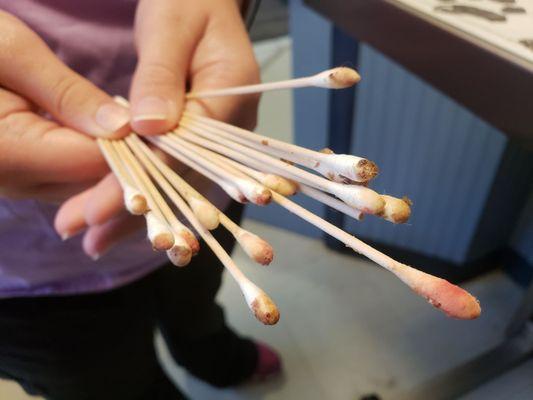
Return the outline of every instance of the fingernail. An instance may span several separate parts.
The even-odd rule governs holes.
[[[101,255],[98,253],[90,255],[91,259],[96,262],[97,261],[100,259]]]
[[[113,102],[109,102],[111,103],[106,103],[100,106],[96,113],[95,117],[96,123],[104,130],[103,135],[111,135],[115,133],[123,128],[129,124],[130,118],[129,111],[123,107]]]
[[[136,105],[134,109],[133,117],[133,121],[157,121],[166,120],[169,115],[169,105],[167,101],[158,97],[151,96],[140,100]]]
[[[68,240],[71,236],[72,235],[68,232],[64,232],[66,233],[61,234],[61,238],[63,242],[64,241]]]

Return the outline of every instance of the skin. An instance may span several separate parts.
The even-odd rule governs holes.
[[[122,193],[117,181],[111,174],[93,139],[98,136],[120,138],[130,131],[129,125],[141,135],[161,134],[176,126],[183,108],[248,128],[255,127],[258,99],[257,95],[184,102],[185,90],[197,91],[215,88],[257,83],[259,79],[258,67],[239,11],[240,2],[233,0],[141,0],[137,8],[134,31],[138,63],[131,85],[130,94],[131,110],[126,109],[114,103],[110,96],[64,65],[35,33],[14,16],[0,12],[0,196],[17,199],[32,198],[61,204],[55,222],[56,231],[63,239],[84,231],[83,248],[88,255],[97,258],[132,232],[144,226],[144,219],[128,215],[124,210]],[[172,165],[190,180],[193,173],[178,165]]]

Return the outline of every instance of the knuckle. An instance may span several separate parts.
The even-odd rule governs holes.
[[[52,111],[58,115],[64,115],[73,104],[80,102],[80,94],[86,93],[83,81],[74,75],[66,76],[56,82],[51,89],[52,97]]]
[[[144,88],[149,87],[153,90],[157,90],[164,87],[171,87],[176,88],[178,85],[178,77],[176,71],[169,65],[161,61],[152,61],[148,62],[140,63],[138,70],[136,72],[136,79],[139,85]]]

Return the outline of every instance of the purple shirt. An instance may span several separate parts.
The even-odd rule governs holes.
[[[79,236],[63,242],[53,229],[53,219],[58,207],[32,200],[16,200],[0,199],[0,297],[71,294],[101,291],[126,284],[151,272],[166,261],[164,255],[153,252],[146,240],[144,232],[140,232],[133,238],[104,255],[98,262],[94,262],[83,253]],[[67,64],[112,95],[118,94],[126,95],[136,59],[133,43],[132,26],[137,0],[0,0],[0,9],[16,15],[34,29]]]

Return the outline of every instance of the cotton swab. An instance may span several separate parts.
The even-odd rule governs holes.
[[[162,171],[166,178],[179,193],[187,202],[195,215],[205,228],[209,230],[215,230],[219,225],[219,211],[206,199],[202,196],[182,178],[154,154],[146,144],[135,135],[132,135],[130,139],[132,143],[137,151],[142,151],[146,157]]]
[[[249,257],[258,263],[264,265],[268,265],[272,262],[274,254],[273,250],[270,244],[258,236],[242,228],[235,223],[224,214],[220,213],[220,219],[221,223],[235,238]]]
[[[361,254],[393,273],[416,293],[425,298],[430,304],[444,312],[448,316],[460,319],[475,319],[480,315],[481,309],[478,300],[463,289],[444,280],[415,269],[404,264],[400,263],[326,221],[288,199],[278,194],[273,191],[273,200],[284,208],[317,227],[323,231],[339,240],[348,247]]]
[[[363,213],[349,206],[333,197],[326,194],[320,191],[303,184],[298,185],[300,192],[349,216],[357,220],[363,220]],[[272,174],[265,174],[246,166],[238,163],[233,160],[225,158],[215,153],[210,156],[213,157],[218,157],[241,171],[251,177],[257,180],[265,180],[269,177],[276,178],[282,178]],[[283,191],[272,189],[283,196],[287,196]],[[290,181],[284,180],[288,183],[292,184],[294,189],[297,184]],[[287,190],[291,196],[293,194],[297,191],[293,189],[294,190]]]
[[[185,112],[180,124],[193,124],[198,127],[209,130],[228,139],[271,155],[275,157],[284,159],[307,167],[336,182],[346,183],[351,181],[358,182],[366,182],[374,178],[378,173],[378,167],[372,161],[356,156],[344,154],[324,153],[310,150],[299,146],[274,139],[206,117],[199,116],[190,112]]]
[[[124,196],[124,204],[129,212],[134,215],[144,215],[148,210],[148,205],[146,199],[142,193],[136,188],[124,166],[121,160],[116,153],[112,145],[106,139],[98,138],[97,143],[109,166],[122,187]]]
[[[274,303],[268,295],[245,276],[228,254],[221,246],[212,235],[198,220],[192,211],[185,202],[172,187],[157,168],[157,166],[151,163],[150,159],[143,154],[142,151],[138,151],[136,154],[154,179],[190,223],[237,282],[244,296],[249,307],[259,321],[267,325],[272,325],[277,323],[279,319],[279,311]],[[137,148],[134,142],[130,142],[133,148]]]
[[[222,136],[245,146],[252,146],[255,150],[264,151],[274,156],[298,163],[316,171],[336,182],[348,183],[352,181],[366,182],[374,177],[377,173],[377,166],[371,161],[354,156],[342,154],[334,154],[331,150],[327,151],[315,152],[304,148],[265,137],[228,124],[204,117],[196,116],[189,112],[183,120],[182,124],[197,133],[199,129],[207,129],[211,132]],[[407,222],[411,213],[410,207],[411,203],[408,199],[400,199],[386,195],[381,195],[384,205],[384,209],[376,214],[389,221],[397,224]]]
[[[218,210],[206,199],[156,156],[138,137],[134,137],[133,139],[138,147],[160,171],[174,188],[181,194],[187,192],[186,196],[194,198],[207,204],[217,213],[217,219],[235,238],[239,243],[245,252],[255,261],[263,265],[267,265],[271,263],[273,258],[273,250],[269,243],[258,236],[242,228],[235,223],[222,212]],[[199,221],[201,222],[199,215],[195,214]],[[207,225],[202,223],[204,227]]]
[[[135,182],[136,186],[140,189],[147,201],[150,209],[145,215],[147,226],[147,234],[154,250],[163,251],[171,249],[175,242],[174,235],[166,223],[163,216],[140,174],[136,161],[132,156],[128,158],[128,152],[121,147],[122,141],[110,141],[113,147],[123,162],[130,175]]]
[[[262,184],[266,187],[279,193],[285,196],[291,196],[298,192],[299,185],[295,182],[277,175],[264,173],[237,162],[231,159],[224,157],[217,153],[211,152],[211,156],[219,159],[239,170]]]
[[[122,147],[124,156],[129,158],[134,165],[142,179],[144,184],[161,215],[162,219],[166,221],[176,236],[177,235],[181,236],[190,247],[193,254],[197,254],[200,247],[198,241],[192,232],[184,225],[179,221],[175,215],[141,166],[137,160],[129,150],[128,145],[134,153],[135,151],[131,144],[131,138],[127,137],[122,141],[117,141],[116,146]],[[139,158],[139,153],[134,154]]]
[[[337,67],[317,74],[312,76],[275,82],[219,89],[197,92],[191,92],[186,95],[186,99],[195,99],[219,97],[224,96],[249,94],[284,89],[290,89],[308,87],[316,87],[334,89],[342,89],[352,86],[361,80],[360,76],[355,70],[345,67]]]

